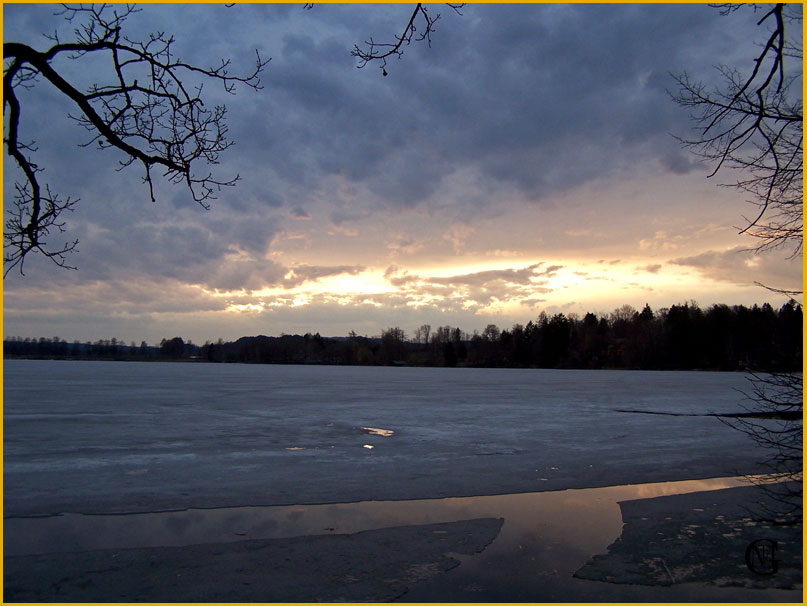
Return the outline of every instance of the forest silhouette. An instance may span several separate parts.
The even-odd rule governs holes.
[[[379,336],[322,337],[318,334],[243,337],[235,341],[207,342],[201,346],[177,337],[163,339],[159,345],[125,343],[116,339],[69,343],[59,338],[9,338],[4,341],[4,358],[143,360],[249,363],[353,365],[394,365],[448,367],[561,368],[599,369],[716,370],[761,370],[777,372],[800,372],[802,367],[802,306],[791,299],[777,311],[768,303],[752,306],[716,304],[703,310],[693,301],[654,311],[647,305],[639,312],[626,304],[605,316],[588,313],[584,316],[541,313],[536,320],[504,330],[490,323],[483,331],[469,334],[457,327],[421,325],[409,339],[401,327],[386,328]]]

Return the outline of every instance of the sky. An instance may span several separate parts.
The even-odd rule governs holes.
[[[674,138],[690,136],[693,125],[685,109],[672,102],[673,74],[686,73],[711,87],[719,83],[718,64],[748,69],[764,33],[750,8],[726,15],[700,4],[640,5],[465,5],[460,16],[443,4],[430,9],[441,14],[429,46],[414,43],[388,64],[386,77],[374,63],[359,69],[350,49],[368,39],[390,41],[407,23],[413,4],[317,4],[309,11],[300,4],[143,4],[124,26],[132,39],[160,30],[174,35],[176,55],[204,67],[230,57],[234,71],[249,71],[256,52],[269,59],[259,92],[242,86],[233,97],[207,84],[210,103],[226,102],[232,147],[223,153],[216,174],[241,177],[236,186],[222,191],[206,211],[180,186],[158,180],[152,204],[139,167],[119,170],[119,153],[79,147],[88,134],[68,117],[72,104],[44,81],[21,93],[21,138],[36,142],[40,179],[61,194],[81,199],[67,219],[64,240],[79,238],[78,252],[68,259],[78,270],[62,270],[43,257],[26,260],[24,277],[13,271],[4,280],[3,336],[60,337],[69,341],[107,339],[154,343],[177,335],[196,343],[261,334],[379,335],[385,327],[400,326],[410,337],[421,324],[458,326],[469,333],[493,323],[502,328],[536,319],[539,314],[606,314],[625,304],[657,309],[692,300],[701,305],[771,303],[777,308],[788,299],[755,285],[758,281],[782,289],[802,289],[802,263],[783,250],[758,256],[746,251],[754,242],[737,232],[754,209],[740,191],[720,186],[738,178],[727,171],[708,179],[711,170]],[[51,43],[42,34],[59,31],[62,41],[70,38],[72,28],[51,4],[3,4],[4,38],[45,50]],[[109,65],[97,61],[55,63],[68,80],[82,86],[109,78]],[[4,200],[10,201],[18,169],[4,156]]]

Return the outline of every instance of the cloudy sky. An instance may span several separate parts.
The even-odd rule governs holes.
[[[378,334],[386,326],[401,326],[410,336],[419,324],[459,326],[470,333],[493,322],[503,328],[535,319],[539,313],[607,313],[622,305],[662,307],[693,299],[701,305],[786,301],[754,285],[755,280],[781,288],[801,287],[801,261],[788,262],[784,251],[756,257],[743,250],[753,244],[736,232],[753,210],[738,191],[724,187],[672,137],[692,132],[686,111],[671,101],[672,76],[684,72],[708,83],[717,81],[716,65],[749,67],[762,35],[751,10],[724,16],[704,5],[467,5],[460,16],[444,5],[430,46],[414,44],[382,74],[375,64],[359,69],[349,50],[366,39],[389,40],[404,27],[413,5],[242,5],[146,5],[125,23],[130,38],[164,30],[176,36],[175,54],[205,67],[229,56],[236,69],[249,70],[256,49],[271,60],[262,77],[263,90],[242,89],[227,99],[229,134],[236,144],[224,153],[218,174],[242,176],[237,187],[223,191],[208,211],[195,204],[183,187],[160,181],[152,204],[139,167],[119,171],[117,153],[77,147],[87,134],[67,117],[71,104],[43,81],[20,95],[23,105],[22,138],[37,141],[36,160],[52,190],[82,199],[68,218],[66,236],[81,241],[70,261],[79,270],[66,272],[43,258],[26,260],[25,277],[13,272],[4,281],[4,335],[93,340],[104,338],[154,342],[176,335],[198,342],[246,335],[315,332],[325,335]],[[72,30],[50,5],[4,4],[4,38],[44,49],[51,43],[41,34],[59,30],[64,41]],[[69,80],[108,79],[108,66],[94,61],[85,65],[59,64]],[[18,171],[4,158],[4,199],[9,200]],[[210,87],[212,103],[224,96]]]

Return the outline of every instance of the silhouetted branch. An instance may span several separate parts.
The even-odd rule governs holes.
[[[770,32],[755,60],[750,74],[744,77],[737,70],[721,67],[724,89],[708,90],[703,84],[691,81],[686,74],[676,77],[680,91],[672,97],[679,104],[690,109],[699,131],[699,137],[680,141],[714,166],[710,178],[726,167],[740,169],[747,175],[732,186],[750,194],[758,210],[750,217],[743,217],[747,224],[740,232],[749,234],[760,241],[755,251],[760,252],[786,245],[795,247],[791,258],[802,255],[802,171],[802,103],[799,91],[791,91],[792,85],[801,86],[801,48],[786,41],[786,27],[788,23],[801,21],[800,9],[790,9],[786,4],[776,4],[759,19],[758,25],[772,24]],[[787,65],[794,73],[785,74],[785,57],[799,58]],[[737,9],[732,6],[720,5],[723,14]]]
[[[387,58],[394,56],[401,57],[403,53],[403,47],[408,45],[413,41],[426,41],[429,46],[431,45],[431,35],[435,30],[435,24],[440,17],[439,13],[430,14],[428,7],[421,3],[417,3],[402,33],[395,37],[395,42],[380,43],[371,38],[365,42],[366,48],[362,49],[356,44],[351,54],[359,59],[359,63],[357,67],[361,68],[371,61],[378,60],[384,76],[386,76]],[[464,4],[448,4],[449,7],[459,14]]]
[[[762,287],[772,292],[785,295],[794,298],[803,294],[803,291],[792,290],[780,289],[771,287],[755,280],[754,284]],[[801,305],[800,301],[797,302]]]
[[[4,112],[9,111],[4,141],[7,151],[24,174],[24,183],[16,183],[15,214],[6,223],[5,244],[11,251],[4,257],[5,275],[15,266],[21,270],[25,257],[32,251],[41,253],[66,268],[64,255],[75,250],[77,241],[54,250],[43,240],[54,226],[63,232],[64,222],[58,220],[62,212],[71,209],[77,200],[60,201],[45,185],[45,196],[36,174],[42,170],[32,160],[33,146],[20,143],[19,130],[22,108],[14,90],[19,87],[31,87],[38,75],[74,102],[79,112],[70,116],[90,132],[90,138],[83,146],[95,145],[100,149],[115,148],[127,155],[120,168],[136,164],[142,165],[151,200],[155,201],[153,170],[156,166],[171,183],[185,183],[196,203],[206,207],[221,188],[234,185],[239,177],[218,178],[210,172],[196,173],[194,168],[199,160],[210,165],[218,164],[219,153],[231,146],[225,123],[226,108],[222,105],[207,109],[202,98],[202,85],[187,86],[186,79],[193,76],[217,81],[232,95],[239,83],[254,89],[261,88],[258,76],[268,62],[257,54],[253,70],[245,75],[230,75],[230,60],[222,60],[218,66],[203,68],[178,60],[172,53],[173,37],[160,32],[152,34],[144,41],[130,40],[122,32],[123,22],[137,10],[130,6],[104,5],[96,6],[65,6],[61,12],[69,22],[79,22],[73,30],[74,40],[62,43],[57,34],[47,36],[54,44],[43,52],[17,42],[4,42]],[[107,58],[109,72],[106,80],[92,85],[85,91],[78,90],[50,63],[61,55],[79,62],[90,56]]]
[[[800,523],[802,518],[803,476],[803,422],[801,416],[803,408],[803,376],[798,373],[776,373],[762,374],[750,373],[749,380],[752,390],[744,395],[754,404],[747,409],[753,416],[727,418],[722,416],[721,421],[749,436],[756,444],[769,453],[762,463],[767,470],[769,478],[749,478],[753,483],[759,486],[776,504],[775,508],[767,507],[762,516],[775,522]],[[777,483],[770,483],[769,479],[775,479]]]

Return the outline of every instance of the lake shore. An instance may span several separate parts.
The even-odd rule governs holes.
[[[434,601],[521,601],[521,593],[514,593],[512,575],[486,577],[473,569],[461,575],[460,562],[470,563],[496,541],[509,517],[481,518],[442,523],[405,525],[345,534],[322,534],[283,538],[122,549],[109,549],[4,557],[5,601],[61,602],[185,602]],[[536,569],[531,590],[532,601],[554,601],[553,594],[542,595],[560,582],[568,601],[699,601],[792,602],[801,600],[801,526],[773,527],[750,523],[749,512],[760,504],[758,488],[748,486],[620,502],[625,529],[604,555],[596,555],[576,571],[557,560],[549,578]],[[751,541],[761,538],[778,541],[778,570],[772,576],[755,573],[746,566],[743,556]],[[514,555],[513,572],[528,564],[529,552]]]

